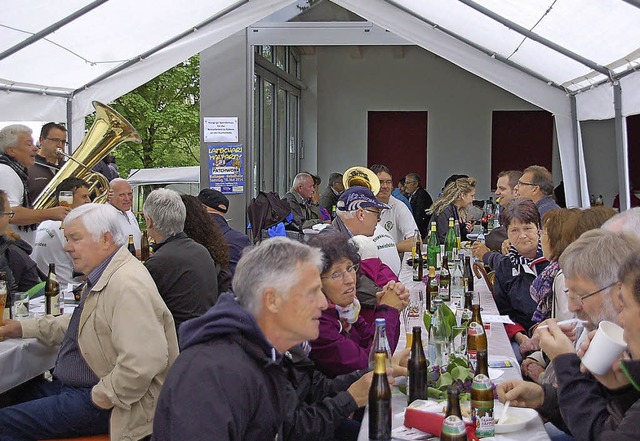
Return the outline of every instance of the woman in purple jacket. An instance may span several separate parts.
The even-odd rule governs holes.
[[[356,297],[356,288],[357,272],[360,261],[357,249],[343,233],[331,232],[313,237],[308,243],[321,249],[323,253],[322,289],[327,298],[329,306],[321,315],[319,337],[311,343],[310,357],[320,371],[331,377],[352,372],[359,369],[367,369],[369,353],[375,330],[375,324],[367,322],[359,316],[360,305]],[[400,282],[388,282],[379,294],[374,314],[374,318],[384,318],[386,322],[386,331],[392,353],[398,342],[400,326],[399,321],[399,312],[408,304],[409,292]]]

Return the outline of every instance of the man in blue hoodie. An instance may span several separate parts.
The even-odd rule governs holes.
[[[215,306],[202,316],[185,322],[180,329],[181,353],[169,374],[159,398],[155,421],[153,439],[158,441],[173,440],[264,440],[283,439],[283,418],[291,401],[286,392],[290,387],[286,372],[281,363],[283,353],[301,342],[317,338],[320,314],[327,306],[326,298],[321,290],[322,255],[319,250],[289,239],[279,237],[264,241],[260,245],[244,254],[237,267],[233,283],[233,289],[237,299],[230,293],[222,294]]]

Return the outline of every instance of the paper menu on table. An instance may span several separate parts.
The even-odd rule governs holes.
[[[514,323],[510,318],[508,315],[483,314],[482,314],[482,321],[485,323],[497,323],[510,324],[514,324]]]

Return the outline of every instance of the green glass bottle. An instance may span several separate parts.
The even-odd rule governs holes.
[[[440,251],[440,246],[438,238],[436,224],[435,222],[431,222],[431,230],[428,241],[427,246],[428,266],[437,268],[437,256]]]
[[[458,239],[455,231],[454,222],[454,218],[450,216],[449,221],[449,229],[446,236],[445,241],[445,251],[449,262],[453,263],[456,257],[454,253],[454,249],[458,248]]]

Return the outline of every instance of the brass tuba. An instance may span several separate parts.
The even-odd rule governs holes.
[[[346,190],[347,189],[353,186],[360,186],[369,188],[376,196],[380,189],[380,181],[376,174],[366,167],[360,166],[355,166],[346,170],[343,174],[343,184]]]
[[[62,181],[70,177],[82,179],[90,183],[91,187],[90,191],[96,190],[97,195],[93,202],[102,203],[106,202],[109,189],[109,181],[101,174],[91,170],[97,164],[114,148],[122,142],[131,141],[140,144],[142,140],[135,128],[115,110],[108,106],[94,100],[93,105],[96,110],[96,119],[78,147],[71,156],[65,155],[69,159],[59,170],[33,203],[33,209],[42,209],[51,208],[57,205],[57,199],[56,188]]]

